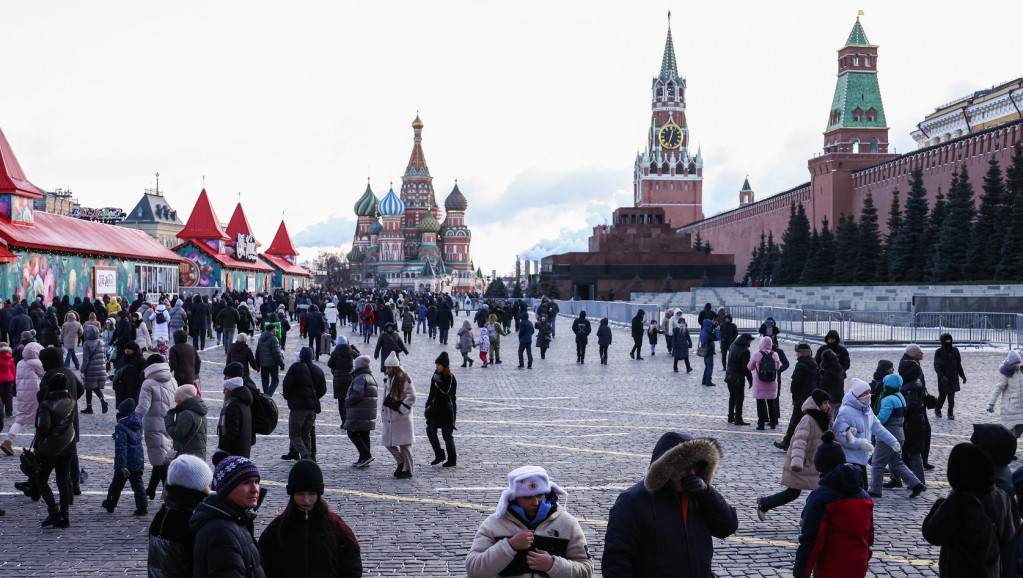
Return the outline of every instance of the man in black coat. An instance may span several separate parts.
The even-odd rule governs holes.
[[[725,381],[729,391],[728,414],[728,422],[737,425],[749,425],[749,422],[745,422],[742,417],[742,409],[744,398],[744,387],[748,384],[752,388],[752,374],[747,367],[751,356],[750,345],[753,341],[752,335],[745,333],[736,338],[730,349],[728,363],[726,367]]]
[[[309,342],[309,348],[315,351],[315,358],[318,362],[321,354],[321,343],[323,334],[327,331],[327,325],[322,313],[316,305],[311,305],[303,316],[304,326]]]
[[[216,492],[205,498],[195,509],[189,523],[191,529],[195,532],[194,561],[194,576],[244,576],[256,578],[265,578],[260,551],[254,537],[254,522],[256,515],[253,511],[259,504],[261,476],[255,464],[245,457],[232,455],[221,460],[214,471],[213,482]]]
[[[302,347],[299,353],[299,360],[289,368],[283,380],[283,396],[287,402],[289,410],[289,435],[292,451],[298,454],[299,459],[315,459],[312,440],[316,414],[321,410],[320,400],[326,393],[326,384],[324,372],[313,363],[313,353],[311,347]]]
[[[725,314],[722,321],[719,326],[720,332],[722,359],[722,368],[727,371],[727,365],[728,351],[731,345],[738,336],[737,328],[730,314]]]
[[[25,312],[23,305],[17,305],[13,307],[13,314],[9,323],[8,330],[11,338],[15,343],[20,340],[23,332],[34,330],[34,325],[30,317]]]
[[[920,362],[923,358],[923,352],[919,345],[912,343],[907,346],[898,366],[898,373],[903,379],[903,386],[901,392],[906,402],[904,427],[905,441],[903,445],[903,457],[905,462],[920,480],[924,482],[923,471],[935,469],[929,462],[929,454],[931,431],[926,409],[926,400],[929,395]]]
[[[576,337],[577,355],[577,363],[584,363],[585,354],[588,341],[588,336],[592,330],[591,324],[586,318],[586,311],[581,311],[579,317],[575,319],[572,325],[572,330]]]
[[[643,337],[645,332],[644,321],[645,311],[640,308],[631,321],[631,333],[634,341],[634,345],[630,352],[630,358],[641,360],[644,358],[641,356]]]
[[[650,465],[644,480],[620,494],[610,512],[605,539],[602,567],[604,578],[630,578],[664,576],[682,576],[703,577],[712,575],[713,538],[723,539],[733,534],[738,528],[737,512],[711,484],[721,458],[716,443],[709,439],[696,439],[686,434],[670,432],[663,435],[655,446]]]
[[[122,310],[116,313],[117,321],[115,327],[113,339],[118,355],[122,355],[124,350],[135,338],[135,331],[133,326],[129,320],[127,312]]]
[[[13,342],[10,336],[10,324],[15,314],[15,306],[8,301],[0,311],[0,340],[9,343]]]
[[[814,358],[819,367],[822,362],[822,356],[825,350],[829,349],[835,352],[838,358],[840,364],[844,372],[848,371],[850,367],[850,361],[849,352],[847,348],[841,345],[841,339],[837,330],[830,330],[826,335],[825,340],[825,344],[818,348]]]
[[[121,402],[130,397],[138,402],[142,384],[145,379],[144,373],[146,362],[137,343],[129,342],[124,348],[124,354],[118,361],[118,367],[112,380],[115,394],[115,405],[119,406]]]
[[[934,412],[937,419],[942,417],[941,410],[946,399],[948,400],[948,409],[947,416],[948,420],[954,420],[955,393],[960,390],[960,377],[963,383],[966,383],[966,377],[962,365],[960,351],[953,344],[953,337],[948,333],[941,335],[941,346],[934,352],[934,369],[937,376],[939,394]]]
[[[391,352],[395,352],[400,360],[400,353],[408,354],[409,352],[401,338],[396,331],[396,326],[393,322],[386,324],[385,329],[378,338],[376,347],[374,353],[374,359],[380,359],[381,364],[380,369],[381,373],[385,372],[385,368],[384,364]]]
[[[793,412],[785,435],[782,441],[772,443],[776,448],[787,451],[792,437],[798,424],[804,415],[801,408],[803,404],[820,382],[819,368],[813,358],[811,345],[804,343],[799,343],[796,347],[797,360],[790,381],[790,389],[793,405]]]
[[[714,311],[713,311],[711,303],[706,303],[704,309],[699,313],[697,327],[702,327],[704,319],[709,319],[713,320],[717,317]]]
[[[241,376],[229,377],[228,374],[238,373],[230,370],[232,365],[241,365],[236,362],[225,368],[225,379],[223,383],[224,401],[221,411],[218,429],[218,449],[223,450],[233,456],[249,457],[255,438],[252,427],[252,415],[251,406],[253,402],[253,395]]]
[[[442,301],[437,309],[436,318],[436,322],[439,333],[439,340],[441,344],[447,344],[449,331],[453,325],[454,320],[451,308],[446,301]]]
[[[208,310],[207,306],[199,295],[195,295],[191,301],[188,311],[188,324],[189,334],[192,338],[192,345],[195,349],[200,351],[205,349],[205,341],[207,332],[208,318]]]

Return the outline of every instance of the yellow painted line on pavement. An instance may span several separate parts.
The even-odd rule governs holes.
[[[554,406],[540,406],[519,404],[476,399],[472,398],[459,398],[458,402],[471,402],[488,405],[493,405],[512,408],[576,411],[585,413],[616,414],[661,417],[691,417],[714,418],[722,418],[725,416],[719,415],[691,414],[648,412],[602,409],[598,409],[582,408],[574,406],[570,407]]]
[[[510,445],[518,446],[546,448],[588,453],[592,453],[625,456],[630,457],[649,458],[649,455],[633,453],[591,449],[563,446],[542,444],[515,442],[511,442]]]
[[[798,543],[789,541],[739,536],[732,536],[724,539],[727,541],[766,545],[789,548],[798,548]],[[916,566],[928,566],[935,567],[939,564],[934,561],[908,557],[883,554],[872,552],[872,558],[887,561]]]
[[[584,428],[649,430],[666,431],[666,426],[611,425],[603,424],[568,424],[556,422],[534,422],[489,420],[474,420],[460,419],[459,423],[473,423],[530,426],[558,427],[567,428]],[[737,434],[755,436],[767,436],[778,435],[778,431],[753,431],[712,429],[693,427],[686,427],[690,431],[695,431],[715,433]]]

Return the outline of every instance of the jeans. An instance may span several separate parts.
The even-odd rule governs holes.
[[[448,340],[449,329],[440,329],[439,332],[439,341],[443,344],[447,344]]]
[[[416,333],[419,333],[421,328],[425,332],[427,329],[427,321],[425,317],[424,317],[417,320],[416,327]]]
[[[789,503],[797,499],[801,493],[800,489],[787,488],[775,494],[761,498],[759,504],[759,509],[765,512],[778,507]]]
[[[130,486],[134,495],[136,510],[146,510],[148,507],[148,501],[143,481],[143,471],[138,471],[130,472],[126,479],[122,470],[115,470],[113,478],[108,489],[107,499],[104,506],[109,509],[113,509],[117,504],[126,482],[130,482]]]
[[[279,384],[279,368],[275,365],[270,366],[265,366],[261,367],[261,383],[263,391],[265,394],[272,397]]]
[[[373,325],[368,323],[362,323],[361,326],[362,334],[364,339],[364,343],[369,343],[371,334],[373,333]]]
[[[895,452],[893,448],[886,443],[879,441],[873,453],[871,478],[870,483],[870,492],[881,494],[885,467],[889,466],[894,473],[900,478],[907,487],[913,488],[921,482],[904,462],[900,452]]]
[[[533,362],[532,343],[519,343],[518,352],[519,367],[523,366],[524,357],[523,354],[525,353],[528,358],[528,366],[531,367]]]
[[[554,338],[555,336],[556,320],[556,316],[551,316],[549,320],[551,325],[551,337]]]
[[[320,334],[314,335],[310,332],[308,336],[309,343],[309,347],[313,349],[315,358],[318,359],[321,354],[321,343],[322,339]]]
[[[80,364],[76,352],[75,348],[68,348],[66,352],[64,363],[64,367],[70,367],[71,360],[73,361],[76,369],[80,369]],[[950,406],[951,408],[951,401]]]
[[[39,457],[40,469],[35,479],[38,489],[48,508],[52,512],[58,508],[48,481],[50,473],[56,470],[56,482],[59,494],[61,512],[67,512],[72,499],[72,487],[70,473],[72,455],[56,457]]]
[[[202,351],[205,347],[206,332],[200,329],[197,333],[192,334],[192,343],[194,348],[198,351]]]
[[[312,430],[316,415],[315,410],[310,409],[308,410],[291,410],[289,417],[289,436],[291,445],[298,453],[301,459],[311,459],[312,453]]]
[[[369,431],[354,431],[348,430],[347,434],[349,438],[355,446],[359,454],[359,461],[362,462],[371,457],[370,442],[369,440],[370,436]]]
[[[428,335],[430,339],[432,339],[436,338],[437,334],[437,326],[434,324],[430,325],[428,325]]]
[[[703,375],[703,379],[702,383],[705,385],[712,383],[712,376],[714,368],[714,355],[708,354],[704,359],[705,367]]]
[[[226,328],[226,326],[223,330],[223,343],[225,354],[229,351],[230,346],[233,342],[236,328]]]

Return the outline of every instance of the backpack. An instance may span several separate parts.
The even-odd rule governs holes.
[[[758,378],[761,382],[768,383],[774,382],[777,377],[777,366],[773,358],[773,353],[769,351],[761,351],[762,357],[756,368]]]
[[[497,334],[497,332],[495,328],[493,323],[487,323],[486,328],[489,336],[493,336]]]
[[[155,318],[157,323],[162,323],[160,324],[167,322],[167,319],[165,314],[164,311],[158,311]]]
[[[256,388],[250,388],[253,395],[253,401],[251,405],[252,425],[252,429],[254,433],[262,435],[268,435],[272,434],[278,424],[279,414],[278,406],[272,398]]]

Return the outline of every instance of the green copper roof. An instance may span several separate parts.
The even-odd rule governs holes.
[[[873,46],[869,43],[858,17],[846,42],[846,46]]]
[[[356,216],[363,217],[375,217],[377,208],[378,201],[373,193],[369,184],[367,182],[367,187],[362,197],[357,202],[354,208]]]
[[[679,79],[675,53],[670,26],[669,25],[664,52],[662,59],[662,67],[659,75],[659,79],[665,82],[672,79]]]
[[[748,176],[746,178],[743,185],[741,189],[741,191],[752,191],[751,187],[748,180]]]
[[[437,276],[432,264],[431,261],[427,260],[426,263],[419,276],[421,278],[436,278]]]
[[[883,128],[887,126],[877,77],[874,73],[847,72],[838,77],[832,105],[829,114],[829,122],[827,126],[827,131],[839,128]],[[875,114],[873,122],[868,122],[868,111],[873,107]],[[859,121],[854,120],[854,112],[858,107],[860,111]],[[837,118],[831,117],[836,111],[838,114]]]

